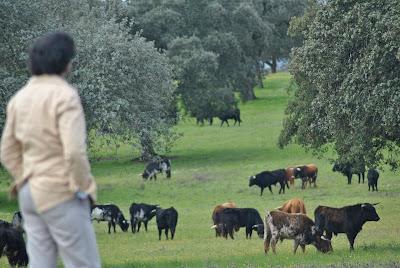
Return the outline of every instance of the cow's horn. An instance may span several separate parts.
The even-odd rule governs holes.
[[[323,240],[331,242],[329,241],[332,241],[323,236],[319,237]]]
[[[144,174],[142,173],[137,174],[140,176],[141,176]]]
[[[371,204],[374,206],[380,204],[380,202],[376,203]]]
[[[273,210],[281,210],[282,208],[282,206],[278,207],[277,207]]]
[[[217,225],[213,225],[212,227],[211,225],[211,229],[216,229],[217,227]]]

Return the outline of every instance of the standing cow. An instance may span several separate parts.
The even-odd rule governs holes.
[[[170,229],[171,233],[171,240],[175,239],[174,238],[177,223],[178,219],[178,213],[174,207],[171,207],[167,209],[156,208],[156,219],[159,235],[159,240],[161,240],[161,234],[163,229],[165,229],[165,234],[167,241],[168,239],[168,232]]]
[[[291,214],[279,211],[267,212],[265,217],[264,238],[264,249],[265,253],[268,253],[270,244],[274,253],[276,253],[276,245],[278,240],[289,239],[295,240],[294,241],[293,253],[295,254],[299,245],[302,249],[303,253],[305,252],[305,246],[311,244],[315,246],[317,250],[325,253],[333,250],[332,248],[330,240],[320,236],[317,232],[314,222],[304,214],[299,213]]]
[[[305,165],[296,167],[295,172],[295,177],[298,177],[302,179],[302,189],[305,189],[307,182],[308,181],[311,188],[311,184],[314,184],[314,187],[316,187],[316,182],[318,173],[318,169],[316,165],[314,164],[307,164],[309,165]]]
[[[335,163],[332,169],[333,172],[339,172],[341,173],[348,178],[348,184],[351,184],[352,180],[352,175],[354,174],[358,175],[358,183],[360,183],[362,177],[362,181],[364,184],[365,174],[365,167],[364,165],[360,165],[358,166],[347,163]]]
[[[240,117],[240,110],[237,108],[229,110],[228,110],[221,112],[218,116],[221,121],[221,125],[220,126],[222,127],[224,122],[226,123],[229,128],[229,126],[228,120],[231,119],[235,120],[234,121],[234,124],[235,126],[238,121],[239,126],[242,121]]]
[[[145,229],[146,233],[147,231],[147,227],[148,223],[156,214],[156,209],[160,206],[156,205],[152,205],[143,203],[136,204],[138,203],[132,203],[129,209],[130,214],[131,228],[132,233],[136,233],[136,226],[138,226],[137,231],[138,233],[140,230],[141,224],[143,221]]]
[[[377,188],[378,183],[379,173],[376,169],[369,169],[367,174],[368,184],[368,188],[369,192],[371,187],[372,187],[372,191],[378,191],[378,186]]]
[[[165,172],[166,173],[166,177],[169,178],[171,177],[171,161],[168,159],[164,158],[159,160],[149,162],[141,175],[143,179],[147,179],[151,180],[152,178],[157,179],[157,174]]]
[[[267,186],[271,193],[273,193],[272,190],[271,186],[276,184],[279,183],[280,187],[279,194],[281,194],[281,192],[285,193],[286,177],[285,178],[286,173],[285,169],[277,169],[279,170],[269,171],[264,171],[249,178],[249,187],[256,185],[260,187],[261,191],[260,196],[262,196],[263,192]]]
[[[91,221],[95,220],[98,222],[103,221],[107,221],[108,223],[108,232],[110,235],[111,231],[110,232],[112,226],[115,234],[116,231],[116,224],[118,224],[124,233],[125,232],[127,231],[129,227],[129,223],[128,223],[119,207],[113,204],[107,204],[105,205],[93,205],[91,208]]]
[[[251,238],[253,230],[257,231],[259,237],[262,238],[263,232],[263,223],[260,215],[256,209],[252,208],[224,208],[220,216],[221,219],[219,224],[213,226],[210,228],[219,228],[222,230],[222,234],[226,239],[228,235],[234,240],[233,233],[234,231],[238,231],[241,227],[246,227],[246,239]]]
[[[361,230],[364,224],[369,221],[379,221],[380,219],[374,207],[377,203],[373,204],[367,203],[359,204],[337,208],[322,206],[318,206],[314,212],[316,228],[321,235],[325,230],[325,237],[330,240],[332,238],[332,234],[346,233],[350,246],[350,250],[354,250],[354,242],[356,237]]]
[[[217,237],[221,236],[222,233],[222,229],[218,227],[221,222],[221,215],[224,208],[235,208],[237,207],[235,203],[233,202],[227,202],[216,206],[213,211],[212,215],[212,219],[214,226],[218,226],[215,229],[215,236]]]

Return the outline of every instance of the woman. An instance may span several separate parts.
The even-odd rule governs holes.
[[[86,129],[83,111],[78,93],[64,78],[71,70],[71,61],[75,54],[74,40],[66,33],[52,33],[37,39],[30,52],[30,69],[32,76],[24,87],[13,96],[7,105],[7,118],[1,142],[1,162],[14,178],[11,194],[18,194],[19,205],[24,219],[24,226],[27,236],[27,249],[29,257],[29,268],[56,268],[57,255],[59,252],[65,267],[100,267],[99,258],[94,231],[90,221],[90,203],[96,199],[96,184],[91,174],[86,152]]]

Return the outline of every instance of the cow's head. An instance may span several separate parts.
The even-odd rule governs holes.
[[[299,178],[304,177],[303,167],[296,167],[295,169],[294,167],[293,174],[295,178]]]
[[[328,239],[323,236],[316,235],[314,244],[317,250],[323,253],[327,253],[333,251],[332,245],[331,244],[331,240]]]
[[[215,229],[216,231],[217,236],[222,236],[223,234],[223,229],[224,231],[223,224],[219,223],[221,224],[216,224],[212,226],[211,225],[211,229]]]
[[[141,175],[143,179],[148,179],[149,177],[149,173],[146,169],[144,172],[139,175]]]
[[[264,236],[264,224],[260,223],[262,224],[259,224],[253,225],[252,230],[257,231],[257,233],[260,239],[261,237],[261,240]]]
[[[254,184],[255,186],[255,182],[256,176],[252,175],[254,176],[250,176],[249,179],[249,187],[253,186]]]
[[[378,204],[378,203],[373,204],[367,203],[365,203],[361,205],[362,217],[365,221],[379,221],[380,219],[374,207],[374,206]]]
[[[121,220],[120,220],[119,224],[122,230],[122,231],[126,232],[128,230],[129,226],[129,224],[127,220],[123,219]]]

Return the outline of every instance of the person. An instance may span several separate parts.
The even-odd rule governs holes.
[[[72,66],[71,62],[76,53],[73,39],[67,33],[58,32],[45,35],[35,42],[29,53],[29,66],[32,76],[24,87],[13,96],[7,106],[7,117],[1,141],[0,161],[14,179],[11,191],[12,196],[18,194],[19,205],[24,219],[24,227],[27,237],[27,250],[29,258],[29,268],[53,268],[57,266],[57,257],[59,253],[65,267],[100,267],[100,263],[94,230],[90,220],[90,203],[96,200],[96,185],[91,173],[86,151],[86,129],[83,110],[78,93],[64,78],[71,70]]]

